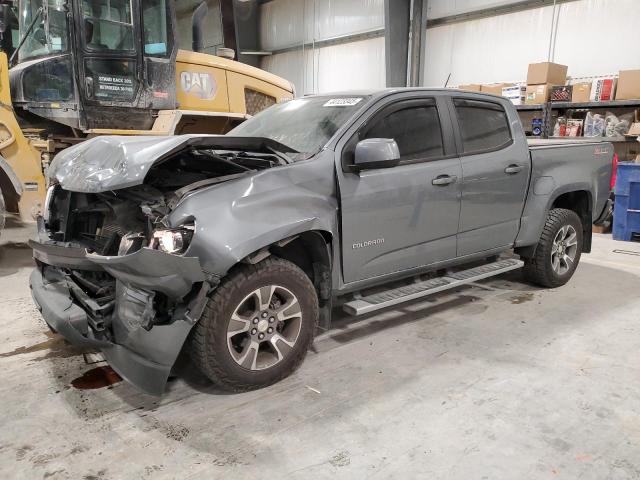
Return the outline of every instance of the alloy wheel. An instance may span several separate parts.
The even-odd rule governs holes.
[[[302,323],[302,311],[297,297],[287,288],[277,285],[269,285],[254,290],[241,301],[232,314],[227,329],[227,344],[229,352],[236,363],[247,370],[263,370],[274,366],[287,357],[292,350],[300,334]]]
[[[555,237],[552,245],[551,254],[551,264],[555,273],[559,275],[564,275],[574,264],[577,252],[577,233],[574,227],[570,225],[565,225],[560,228]]]

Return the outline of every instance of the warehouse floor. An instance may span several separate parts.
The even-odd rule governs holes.
[[[95,479],[148,478],[469,478],[640,479],[640,266],[640,256],[613,252],[618,249],[640,252],[640,245],[611,241],[609,236],[595,236],[594,253],[585,257],[572,282],[563,288],[545,292],[522,283],[517,272],[349,323],[341,316],[335,329],[320,337],[299,372],[268,389],[239,395],[220,394],[185,365],[161,399],[144,395],[126,383],[109,384],[82,374],[101,366],[86,363],[82,354],[48,331],[30,300],[27,279],[31,264],[30,251],[24,242],[30,231],[11,222],[0,240],[0,372],[0,478]]]

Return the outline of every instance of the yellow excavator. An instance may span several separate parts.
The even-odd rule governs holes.
[[[46,169],[58,151],[98,135],[169,135],[187,133],[225,133],[248,117],[273,104],[293,98],[295,90],[290,82],[262,70],[222,57],[203,53],[203,21],[208,11],[205,1],[195,8],[192,17],[193,51],[178,50],[177,42],[175,0],[21,0],[14,2],[0,1],[0,177],[0,230],[4,223],[4,210],[18,213],[23,221],[33,220],[42,210],[46,194]]]

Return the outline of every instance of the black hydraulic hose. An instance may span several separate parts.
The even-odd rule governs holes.
[[[25,42],[29,34],[30,34],[43,12],[43,7],[40,7],[37,11],[36,15],[27,29],[25,33],[12,55],[9,61],[10,68],[13,64],[13,62],[19,51]]]

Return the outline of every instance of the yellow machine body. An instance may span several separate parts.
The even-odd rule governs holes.
[[[151,130],[94,129],[83,132],[83,139],[101,135],[170,135],[186,133],[200,133],[223,134],[250,116],[273,104],[294,98],[294,90],[291,83],[275,75],[241,63],[212,55],[180,50],[176,60],[176,110],[160,110]],[[17,209],[22,220],[33,220],[42,211],[47,187],[45,177],[46,168],[55,154],[70,145],[63,139],[50,138],[42,139],[40,131],[22,130],[13,111],[9,81],[7,56],[0,52],[0,186],[9,210]]]

